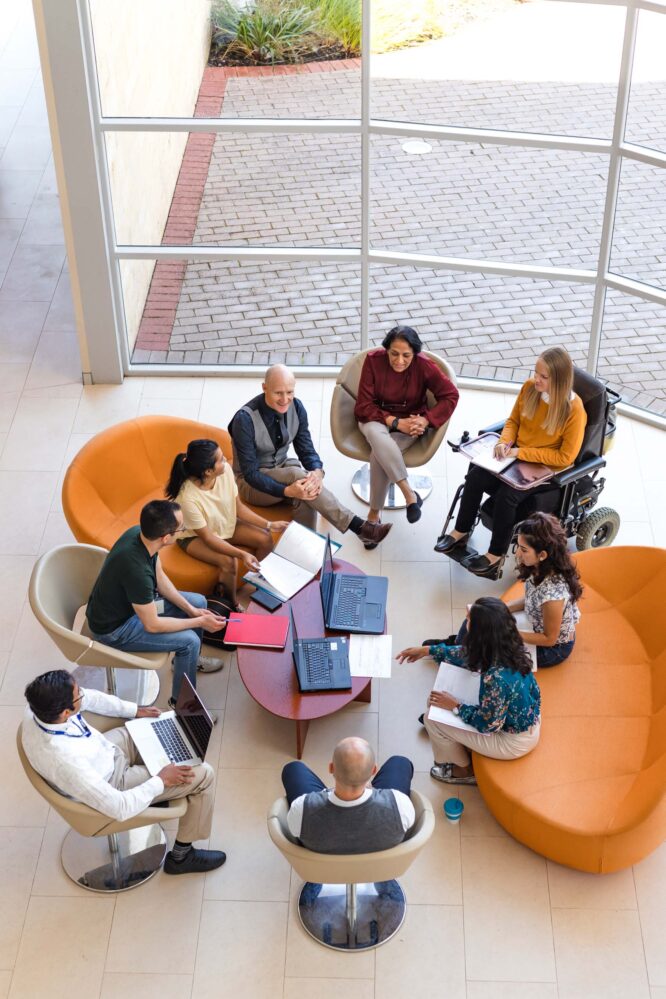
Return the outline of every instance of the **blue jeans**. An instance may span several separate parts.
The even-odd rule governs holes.
[[[575,641],[575,637],[571,642],[559,643],[551,647],[541,646],[536,646],[537,670],[554,666],[565,660],[571,653],[574,647]],[[465,619],[460,628],[456,640],[456,644],[461,644],[467,632],[467,624]]]
[[[312,770],[300,761],[292,761],[283,767],[282,780],[288,802],[290,806],[294,800],[304,794],[323,790],[327,787]],[[372,786],[379,789],[388,789],[400,791],[409,796],[414,768],[410,760],[402,756],[391,756],[379,770],[372,781]]]
[[[183,675],[187,675],[192,684],[196,688],[196,675],[202,637],[202,629],[193,628],[167,633],[147,633],[137,615],[133,614],[126,622],[107,634],[92,634],[96,640],[123,651],[132,652],[174,652],[173,668],[172,699],[177,699]],[[207,599],[199,593],[180,592],[182,596],[197,609],[207,608]],[[187,618],[186,613],[166,599],[163,617]]]

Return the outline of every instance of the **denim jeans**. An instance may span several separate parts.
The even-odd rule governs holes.
[[[137,615],[133,614],[126,622],[107,634],[92,634],[96,640],[123,651],[132,652],[174,652],[173,669],[172,698],[177,699],[183,675],[187,675],[192,684],[196,688],[196,675],[202,637],[202,629],[191,628],[176,632],[160,633],[150,633],[146,631]],[[203,609],[207,607],[207,599],[199,593],[180,592],[182,596],[196,608]],[[187,618],[186,613],[166,599],[164,613],[159,616],[182,618]]]
[[[537,670],[554,666],[564,661],[571,653],[574,647],[575,642],[575,638],[569,642],[559,643],[549,647],[545,646],[536,646]],[[460,628],[456,640],[456,644],[461,644],[467,632],[467,624],[465,619]]]

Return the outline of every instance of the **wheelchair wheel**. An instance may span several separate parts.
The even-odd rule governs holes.
[[[619,530],[620,524],[620,516],[613,508],[603,507],[593,512],[583,520],[576,534],[576,545],[579,552],[588,549],[608,546],[613,542]]]

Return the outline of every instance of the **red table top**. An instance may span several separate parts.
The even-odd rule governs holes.
[[[257,703],[276,716],[294,720],[309,720],[326,716],[338,711],[357,697],[371,681],[366,677],[352,677],[352,690],[300,693],[292,655],[292,637],[290,631],[285,648],[281,651],[241,647],[237,651],[238,668],[245,687]],[[289,603],[296,621],[299,638],[306,638],[341,635],[345,633],[329,631],[324,626],[318,577],[277,610],[273,614],[289,617]],[[343,560],[334,559],[334,571],[363,575],[362,570]],[[265,614],[271,613],[252,601],[248,608],[248,613]]]

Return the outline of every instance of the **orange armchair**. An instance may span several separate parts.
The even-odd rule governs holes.
[[[216,439],[227,459],[232,460],[232,447],[229,433],[221,428],[175,417],[161,416],[145,416],[117,424],[98,434],[81,449],[68,468],[63,485],[62,500],[66,519],[77,541],[100,546],[109,549],[123,532],[138,522],[141,508],[152,499],[164,498],[164,489],[175,455],[185,450],[190,440],[204,438]],[[217,580],[216,569],[190,557],[176,544],[160,552],[161,562],[167,574],[180,590],[210,594]],[[260,514],[270,520],[291,519],[291,509],[286,503],[260,509]]]
[[[474,754],[474,765],[480,791],[491,813],[511,835],[540,854],[569,867],[598,874],[616,871],[638,862],[656,848],[666,837],[666,632],[662,620],[666,583],[666,550],[646,547],[616,547],[587,550],[576,557],[584,586],[576,643],[571,657],[562,664],[536,674],[542,694],[542,729],[540,741],[533,753],[514,761],[497,761]],[[523,584],[512,587],[503,599],[516,599]]]

